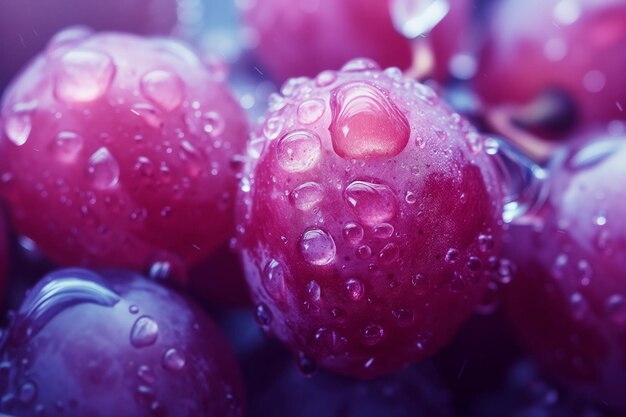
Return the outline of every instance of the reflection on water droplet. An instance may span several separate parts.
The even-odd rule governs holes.
[[[204,118],[204,124],[203,129],[205,133],[209,134],[212,138],[216,138],[220,136],[223,132],[226,126],[224,118],[217,112],[212,111],[205,113]]]
[[[139,348],[150,346],[154,344],[158,338],[159,328],[155,320],[148,316],[142,316],[137,319],[133,325],[130,335],[130,340],[132,345]]]
[[[400,251],[398,247],[395,243],[388,243],[383,247],[379,253],[378,257],[381,264],[386,265],[390,264],[394,262],[398,259]]]
[[[334,150],[340,156],[344,158],[365,159],[375,157],[392,157],[400,153],[407,145],[410,135],[410,126],[406,117],[388,97],[386,93],[370,84],[363,82],[350,82],[342,85],[333,91],[330,105],[332,113],[332,119],[329,129]]]
[[[323,199],[323,189],[317,182],[307,182],[295,188],[290,194],[290,200],[293,206],[302,211],[307,211],[312,209],[318,205]]]
[[[380,325],[376,324],[371,324],[362,329],[362,338],[365,345],[372,346],[378,344],[382,339],[384,335],[384,329]]]
[[[344,192],[344,198],[355,213],[366,225],[372,226],[389,221],[396,216],[398,203],[394,193],[387,185],[365,181],[356,180],[350,183],[346,188]]]
[[[276,147],[276,154],[279,165],[286,171],[291,172],[300,172],[305,171],[313,167],[319,158],[321,153],[321,146],[319,137],[315,133],[305,130],[297,130],[287,134],[280,139]]]
[[[164,353],[162,364],[164,368],[173,371],[178,371],[184,368],[186,363],[186,359],[184,355],[178,350],[174,348],[170,348]]]
[[[32,128],[32,124],[31,117],[29,112],[22,111],[10,114],[4,121],[4,131],[8,139],[13,143],[18,146],[24,145],[29,138]]]
[[[318,283],[314,280],[311,280],[307,285],[306,289],[309,296],[309,299],[314,302],[319,301],[321,297],[321,289]]]
[[[327,86],[331,84],[337,79],[337,75],[335,72],[327,70],[320,73],[316,78],[316,85],[319,87],[323,87]]]
[[[55,82],[55,94],[57,98],[68,103],[83,102],[89,102],[100,98],[107,92],[113,79],[115,72],[115,67],[111,58],[104,53],[92,50],[77,49],[67,52],[61,59],[61,64],[56,67]]]
[[[366,58],[357,58],[349,61],[341,68],[341,71],[346,72],[357,72],[369,70],[373,70],[375,71],[380,70],[380,66],[374,61],[370,59]]]
[[[16,315],[15,321],[11,329],[11,341],[18,345],[25,343],[58,314],[70,307],[84,303],[90,303],[108,307],[112,307],[120,301],[119,296],[101,284],[101,277],[95,273],[81,269],[62,269],[49,274],[31,289],[22,304]]]
[[[394,227],[390,224],[386,223],[382,223],[375,226],[374,226],[373,230],[373,234],[376,238],[381,239],[385,239],[389,238],[393,235],[394,231]]]
[[[357,279],[351,278],[346,281],[345,286],[346,293],[350,299],[354,301],[358,301],[362,299],[365,291],[364,285],[361,281]]]
[[[299,249],[301,254],[308,263],[315,265],[328,265],[334,261],[336,253],[336,247],[333,238],[326,232],[320,229],[314,228],[306,231],[302,236],[299,243]]]
[[[155,70],[144,75],[141,80],[141,88],[143,95],[166,112],[170,112],[179,107],[183,100],[184,96],[184,85],[182,80],[178,75],[168,71],[160,70]]]
[[[111,153],[104,146],[95,151],[88,160],[87,171],[91,179],[92,185],[97,189],[103,190],[114,187],[118,184],[120,172],[120,168],[117,162]]]
[[[267,329],[270,325],[272,321],[273,317],[271,312],[267,305],[262,303],[257,306],[255,313],[255,317],[258,324],[260,326]]]
[[[83,138],[76,133],[69,131],[63,131],[58,133],[55,139],[52,143],[52,151],[55,157],[62,162],[69,163],[74,161],[83,147]]]
[[[311,124],[317,121],[321,118],[325,111],[325,104],[323,100],[319,99],[311,99],[301,103],[298,107],[297,113],[299,122],[303,124]]]
[[[34,383],[30,382],[26,382],[20,387],[19,394],[19,400],[24,404],[29,404],[33,402],[37,396],[37,387]]]
[[[358,245],[362,240],[364,236],[364,231],[362,226],[355,222],[348,222],[344,227],[342,231],[343,236],[345,241],[353,246]]]
[[[262,282],[265,289],[272,298],[276,300],[285,300],[285,272],[283,267],[277,260],[273,259],[265,266],[262,277]]]

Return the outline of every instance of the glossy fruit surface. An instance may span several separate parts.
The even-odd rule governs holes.
[[[57,35],[42,54],[15,80],[3,99],[0,168],[2,175],[1,191],[8,203],[17,232],[31,237],[42,251],[61,264],[96,265],[144,270],[157,261],[185,266],[205,259],[228,240],[233,228],[233,209],[237,170],[240,165],[237,155],[243,151],[247,137],[247,122],[244,114],[223,83],[215,79],[191,50],[177,41],[112,33],[94,34],[80,30],[68,30]]]
[[[626,56],[623,52],[626,47],[626,3],[620,0],[539,0],[525,1],[507,0],[495,4],[495,8],[488,31],[488,39],[482,53],[475,84],[480,95],[490,104],[526,104],[546,92],[555,90],[565,93],[573,103],[577,111],[576,122],[580,127],[592,122],[605,122],[615,119],[626,119],[625,106],[626,86],[623,82],[623,74],[626,69]]]
[[[179,295],[132,273],[120,271],[94,272],[82,269],[62,269],[47,275],[29,293],[12,321],[2,347],[1,411],[20,416],[57,416],[68,415],[84,417],[127,416],[243,416],[243,388],[237,365],[225,340],[211,320],[199,309]]]
[[[399,69],[380,70],[372,61],[358,60],[347,63],[341,72],[325,71],[313,80],[293,80],[283,88],[284,97],[274,96],[262,127],[253,135],[249,150],[251,160],[240,193],[241,216],[237,229],[246,274],[256,304],[259,322],[304,357],[313,358],[323,367],[347,375],[369,378],[381,375],[426,357],[448,342],[460,323],[471,313],[485,291],[500,243],[501,191],[492,161],[482,147],[482,141],[465,120],[447,108],[430,88],[401,76]]]
[[[59,31],[73,25],[85,25],[97,30],[112,30],[143,34],[168,34],[176,24],[177,16],[176,8],[178,4],[173,0],[112,0],[104,2],[97,0],[59,0],[42,2],[37,0],[25,0],[21,1],[0,1],[0,48],[3,52],[3,58],[0,70],[0,92],[21,67],[43,49],[50,38]]]
[[[519,274],[508,289],[506,301],[509,314],[522,343],[534,354],[543,368],[566,385],[612,408],[626,410],[623,389],[626,383],[626,261],[623,254],[626,249],[626,220],[624,216],[626,193],[623,185],[626,180],[624,136],[604,136],[592,135],[591,139],[579,141],[554,169],[550,187],[551,192],[542,223],[512,228],[508,251],[517,263]]]

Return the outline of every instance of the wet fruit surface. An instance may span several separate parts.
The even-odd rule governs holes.
[[[82,269],[64,269],[49,274],[32,289],[13,318],[2,345],[1,410],[5,412],[21,416],[112,416],[244,416],[243,388],[237,365],[223,336],[205,314],[184,298],[137,275],[120,271],[94,272]]]
[[[499,244],[502,197],[493,166],[478,137],[465,121],[442,104],[431,88],[403,78],[397,69],[382,71],[371,61],[358,60],[347,63],[341,72],[323,72],[315,80],[293,80],[283,87],[283,97],[275,96],[261,128],[253,135],[248,152],[252,160],[241,186],[241,212],[238,237],[247,276],[257,307],[259,322],[305,358],[313,359],[322,367],[353,376],[373,378],[430,355],[448,341],[458,326],[476,306],[489,280]]]
[[[129,267],[144,271],[157,262],[173,264],[181,268],[207,258],[217,248],[227,242],[231,232],[237,172],[241,164],[237,155],[244,150],[248,123],[238,104],[231,98],[226,86],[207,70],[192,51],[176,40],[148,39],[119,34],[94,34],[81,30],[70,29],[57,35],[8,90],[3,100],[1,154],[2,195],[8,200],[17,231],[33,239],[44,252],[59,263]]]
[[[623,136],[593,135],[579,142],[554,169],[549,203],[545,210],[544,225],[513,228],[509,249],[518,265],[519,273],[507,293],[507,305],[510,316],[523,344],[535,355],[543,367],[565,384],[613,408],[626,409],[622,388],[626,382],[626,297],[626,284],[623,279],[626,269],[623,253],[626,240],[626,224],[624,220],[624,190],[622,185],[626,174],[623,162],[626,155]]]

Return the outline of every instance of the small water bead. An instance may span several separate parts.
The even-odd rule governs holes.
[[[307,182],[295,188],[290,194],[290,201],[293,206],[302,211],[308,211],[314,208],[322,201],[324,196],[322,186],[315,182]]]
[[[313,167],[317,162],[321,154],[321,146],[319,137],[315,133],[304,130],[296,130],[285,135],[280,139],[276,147],[276,156],[279,164],[286,172],[303,172]]]
[[[363,245],[358,248],[357,249],[356,254],[359,259],[366,259],[370,257],[372,253],[372,252],[371,248],[367,245]]]
[[[489,252],[493,250],[495,246],[494,240],[492,235],[482,234],[478,236],[478,242],[479,250],[484,253],[485,253]]]
[[[130,339],[132,345],[138,348],[141,348],[153,345],[157,340],[159,332],[159,328],[157,322],[149,316],[140,316],[135,322],[131,330]]]
[[[30,135],[32,128],[32,122],[30,113],[25,111],[21,111],[10,114],[4,121],[4,131],[8,139],[17,146],[21,146],[26,143]]]
[[[154,374],[151,369],[147,366],[143,365],[138,368],[137,374],[138,378],[144,383],[148,385],[152,385],[156,380],[156,378]]]
[[[510,259],[502,258],[497,261],[496,266],[496,278],[499,283],[504,284],[509,284],[513,278],[515,271],[516,266]]]
[[[373,346],[379,343],[382,339],[384,335],[384,329],[380,325],[376,324],[370,324],[362,329],[362,337],[363,343],[369,346]]]
[[[271,117],[264,123],[263,128],[263,133],[266,138],[270,140],[276,139],[281,133],[283,129],[284,125],[284,119],[280,117]]]
[[[391,314],[396,320],[399,326],[406,326],[411,324],[414,320],[414,314],[412,310],[408,308],[398,308],[396,309],[392,309]]]
[[[417,199],[417,197],[414,192],[408,191],[407,191],[405,195],[405,199],[406,203],[411,204],[411,205],[416,203]]]
[[[475,256],[470,256],[466,263],[466,265],[467,269],[473,272],[477,272],[482,268],[482,264],[481,259]]]
[[[92,184],[96,189],[102,190],[109,189],[116,186],[119,182],[120,170],[119,164],[106,147],[102,147],[95,151],[88,160],[87,171],[89,176],[90,176]]]
[[[379,65],[374,61],[370,59],[366,58],[357,58],[349,61],[341,67],[341,71],[346,72],[358,72],[370,70],[380,70]]]
[[[67,103],[90,102],[98,99],[104,95],[110,87],[115,73],[115,67],[111,58],[104,53],[95,50],[77,49],[67,52],[61,59],[61,64],[56,68],[55,81],[55,94],[57,98]]]
[[[299,249],[301,254],[308,263],[315,265],[328,265],[334,261],[336,254],[336,246],[332,236],[323,230],[317,228],[313,228],[306,231],[299,240]]]
[[[319,284],[314,280],[311,280],[307,285],[306,289],[309,296],[309,299],[314,302],[319,301],[321,297],[321,289]]]
[[[585,260],[580,260],[577,264],[577,268],[576,273],[579,281],[582,286],[589,286],[593,273],[592,269],[589,263]]]
[[[381,239],[386,239],[390,238],[393,234],[395,229],[394,228],[391,224],[385,223],[383,223],[378,225],[374,226],[373,230],[373,234],[376,238]]]
[[[37,396],[37,387],[34,383],[30,382],[25,382],[20,388],[18,396],[19,400],[24,404],[28,404],[33,402]]]
[[[461,293],[463,290],[465,285],[461,276],[456,273],[455,273],[452,279],[449,284],[449,288],[452,293]]]
[[[333,91],[330,105],[332,113],[332,120],[329,128],[334,150],[340,157],[354,159],[365,159],[375,157],[392,157],[400,153],[407,145],[410,135],[410,126],[406,117],[387,96],[387,94],[370,84],[362,82],[351,82],[342,85]]]
[[[324,87],[329,85],[336,81],[337,77],[338,77],[336,73],[337,72],[327,70],[322,72],[316,77],[315,82],[318,87]]]
[[[274,259],[272,259],[266,266],[263,271],[262,282],[265,289],[272,298],[276,300],[284,300],[285,296],[285,272],[281,263]]]
[[[204,120],[203,131],[213,138],[217,138],[224,132],[226,125],[224,118],[218,113],[214,111],[209,111],[204,114]]]
[[[387,223],[396,216],[398,207],[398,202],[394,193],[389,186],[381,183],[376,183],[368,181],[357,180],[350,183],[346,188],[344,192],[344,198],[348,204],[361,221],[369,226],[374,226],[381,223]]]
[[[398,246],[394,243],[388,243],[383,247],[379,253],[378,258],[380,263],[384,265],[389,265],[396,261],[399,257],[400,251]]]
[[[132,314],[136,314],[140,311],[138,306],[136,305],[130,305],[129,308],[129,312]]]
[[[178,350],[174,348],[170,348],[164,353],[162,363],[163,367],[168,370],[173,371],[178,371],[184,368],[186,363],[186,359],[183,353]]]
[[[458,250],[459,249],[451,248],[446,252],[444,259],[447,264],[453,264],[457,262],[459,260],[460,254]]]
[[[360,280],[353,278],[346,280],[345,286],[345,290],[347,295],[350,299],[354,301],[360,301],[363,297],[365,292],[365,288],[363,284]]]
[[[298,117],[298,121],[303,124],[311,124],[317,122],[323,115],[325,111],[326,107],[325,102],[320,99],[311,99],[301,103],[298,107],[297,112]]]
[[[83,146],[83,137],[76,133],[69,131],[60,131],[51,143],[52,151],[56,159],[65,163],[70,163],[75,161]]]
[[[145,97],[167,112],[171,112],[180,106],[184,98],[184,84],[182,80],[178,75],[168,71],[160,70],[154,70],[144,75],[140,81],[141,90]]]
[[[273,320],[273,316],[270,310],[266,304],[262,303],[256,306],[255,314],[255,318],[258,325],[264,328],[268,328]]]
[[[411,278],[411,284],[415,290],[415,291],[418,295],[422,295],[428,292],[430,285],[428,278],[421,274],[417,274]]]
[[[322,328],[317,329],[313,335],[313,342],[316,346],[320,347],[325,350],[332,352],[336,352],[340,346],[346,341],[341,339],[336,331],[332,329],[324,327],[320,327]]]
[[[572,314],[575,320],[580,320],[584,318],[588,308],[587,304],[581,293],[576,292],[571,295],[570,299],[570,303]]]
[[[139,103],[133,105],[130,110],[130,112],[137,116],[142,118],[145,123],[149,126],[155,129],[159,129],[163,127],[164,123],[159,111],[156,108],[149,104],[143,103]]]
[[[355,222],[349,222],[344,225],[342,232],[345,241],[351,245],[354,246],[358,245],[363,239],[364,235],[364,231],[363,227],[359,224]]]
[[[311,358],[302,352],[299,352],[296,361],[298,368],[302,374],[306,376],[310,376],[314,374],[317,370],[317,364],[314,359]]]
[[[626,324],[626,301],[622,295],[617,294],[613,294],[607,299],[605,308],[611,320],[617,325],[621,326]]]

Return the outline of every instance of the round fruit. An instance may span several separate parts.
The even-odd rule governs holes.
[[[283,90],[284,97],[274,96],[262,127],[253,135],[249,148],[251,159],[241,186],[241,214],[238,229],[244,267],[256,303],[259,321],[296,351],[335,372],[366,378],[379,376],[426,357],[448,342],[461,322],[469,316],[485,291],[499,245],[502,209],[502,193],[493,162],[482,147],[482,141],[466,121],[446,107],[429,87],[403,77],[397,68],[381,71],[373,61],[358,60],[347,63],[341,72],[324,71],[314,79],[291,80]]]
[[[47,49],[17,78],[4,97],[2,108],[0,152],[1,192],[9,203],[17,231],[32,238],[45,253],[59,263],[133,268],[143,270],[157,261],[185,265],[201,261],[226,242],[232,232],[236,172],[241,164],[237,156],[244,149],[247,136],[246,116],[223,83],[215,80],[192,51],[176,41],[110,33],[96,34],[70,29],[52,39]]]
[[[584,126],[590,122],[604,122],[616,119],[626,119],[625,107],[626,85],[623,81],[623,74],[626,69],[626,3],[620,0],[533,0],[521,2],[516,0],[496,2],[487,40],[482,53],[475,85],[480,95],[491,105],[512,103],[522,104],[537,100],[547,93],[565,94],[573,103],[578,113],[577,123]]]
[[[516,227],[511,230],[509,252],[518,264],[519,274],[507,290],[506,303],[511,320],[521,340],[547,371],[568,386],[613,408],[626,410],[623,388],[626,383],[626,259],[623,255],[626,248],[626,222],[625,213],[626,191],[623,186],[626,179],[626,147],[623,136],[594,136],[589,140],[579,141],[553,170],[550,186],[551,193],[542,217],[534,226]]]
[[[43,49],[48,39],[60,30],[73,25],[86,25],[97,30],[113,30],[144,34],[168,34],[177,22],[177,2],[172,0],[111,0],[104,2],[96,0],[77,0],[47,1],[26,0],[22,1],[0,1],[0,16],[4,16],[0,25],[0,48],[3,52],[2,66],[0,68],[0,92],[21,67]]]
[[[135,274],[121,271],[94,272],[82,269],[64,269],[49,274],[32,289],[15,315],[2,345],[1,411],[21,416],[53,416],[70,415],[80,417],[129,416],[204,416],[208,417],[243,416],[243,385],[232,353],[216,326],[203,312],[182,297]]]

